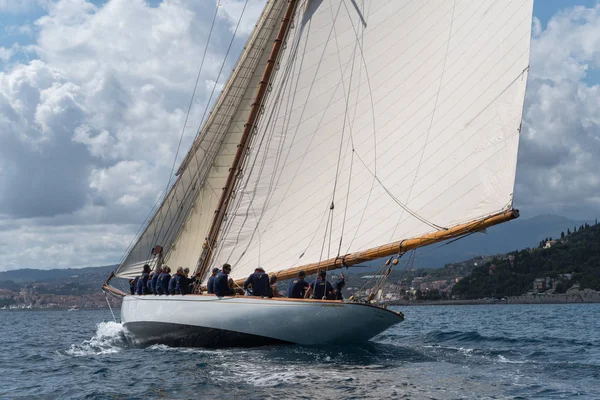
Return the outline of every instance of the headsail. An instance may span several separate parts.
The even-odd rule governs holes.
[[[116,272],[114,276],[128,278],[140,275],[143,264],[152,259],[151,250],[157,245],[163,246],[164,252],[164,261],[177,266],[195,267],[218,200],[245,123],[253,97],[259,82],[271,46],[285,8],[285,2],[275,0],[268,2],[212,112],[178,171],[178,178],[140,237]]]
[[[237,280],[260,265],[269,273],[416,236],[497,214],[511,207],[523,103],[528,69],[533,0],[495,1],[423,0],[369,0],[350,2],[339,0],[313,0],[300,7],[295,19],[298,26],[289,40],[270,96],[227,219],[218,242],[214,265],[229,261],[234,267],[232,275]]]

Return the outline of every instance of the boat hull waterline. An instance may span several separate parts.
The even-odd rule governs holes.
[[[243,347],[282,343],[290,343],[307,345],[356,343],[365,342],[403,320],[402,314],[366,304],[331,301],[282,300],[251,297],[219,297],[202,295],[174,296],[126,296],[123,300],[121,316],[127,339],[133,346],[146,346],[156,344],[163,344],[176,347]]]

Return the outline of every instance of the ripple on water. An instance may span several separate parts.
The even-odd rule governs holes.
[[[563,398],[600,399],[600,347],[600,324],[597,317],[600,305],[572,306],[568,314],[563,308],[551,306],[537,307],[416,307],[406,310],[407,320],[378,336],[373,342],[357,346],[268,346],[250,349],[206,349],[174,348],[158,345],[145,348],[130,348],[124,338],[122,325],[108,321],[111,313],[99,311],[26,313],[1,315],[9,331],[0,331],[0,375],[6,384],[0,386],[0,398],[96,399],[113,398],[142,399],[173,398],[220,398],[225,393],[232,398],[351,398],[470,399]],[[557,315],[562,315],[560,325],[555,324]],[[29,337],[23,342],[14,338]]]

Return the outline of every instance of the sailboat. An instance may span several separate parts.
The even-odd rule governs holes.
[[[364,342],[403,320],[403,315],[378,303],[373,294],[344,300],[269,298],[239,295],[220,297],[204,294],[165,296],[133,296],[111,285],[112,277],[131,279],[140,275],[144,264],[188,267],[206,282],[211,270],[228,262],[233,267],[230,276],[238,286],[258,267],[281,280],[295,277],[300,270],[310,274],[355,266],[364,262],[387,258],[387,275],[405,252],[450,239],[460,238],[520,216],[512,204],[519,138],[528,72],[533,0],[494,1],[424,0],[269,0],[219,97],[177,171],[174,182],[122,262],[103,285],[103,291],[123,297],[121,318],[130,341],[142,345],[161,343],[178,346],[245,346],[278,343],[316,344]]]

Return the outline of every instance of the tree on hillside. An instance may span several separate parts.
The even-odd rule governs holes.
[[[501,257],[473,269],[470,275],[464,277],[453,287],[451,295],[464,299],[474,299],[488,297],[500,298],[506,296],[522,295],[532,290],[534,279],[548,277],[562,282],[556,282],[556,293],[563,293],[575,283],[579,283],[581,289],[589,288],[600,291],[600,226],[587,226],[583,226],[577,232],[573,232],[567,241],[561,241],[549,248],[535,251],[523,250],[507,254],[513,257]],[[496,266],[493,275],[488,272],[492,263]],[[565,281],[565,274],[572,274],[572,280]],[[547,238],[540,242],[540,248],[545,241],[551,239]]]

